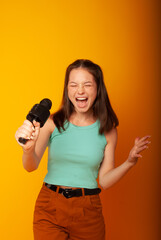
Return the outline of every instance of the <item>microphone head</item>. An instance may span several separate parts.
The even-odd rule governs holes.
[[[52,103],[50,99],[46,98],[44,98],[44,99],[40,101],[40,105],[41,105],[48,109],[49,111],[51,109]]]
[[[40,127],[44,127],[43,126],[48,118],[50,114],[50,111],[49,111],[52,105],[52,104],[51,100],[50,100],[46,98],[42,100],[39,104],[35,104],[26,117],[30,122],[33,122],[33,120],[37,120],[35,121],[40,122]]]
[[[51,108],[52,104],[51,100],[50,100],[46,98],[44,99],[39,103],[41,104],[35,104],[30,111],[26,117],[26,119],[28,119],[32,124],[33,120],[35,120],[40,123],[40,127],[44,127],[43,126],[50,115],[50,111],[49,111]],[[21,137],[17,140],[21,143],[24,144],[29,140]]]

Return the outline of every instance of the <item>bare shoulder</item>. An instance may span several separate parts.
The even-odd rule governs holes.
[[[117,142],[118,134],[117,128],[112,128],[109,132],[105,133],[105,137],[108,145],[110,142],[110,144],[114,144],[116,147]]]
[[[50,133],[50,134],[54,131],[55,127],[54,121],[53,120],[52,115],[50,115],[45,124],[43,127],[45,130],[46,131]]]

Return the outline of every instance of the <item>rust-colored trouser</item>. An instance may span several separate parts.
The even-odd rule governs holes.
[[[99,194],[95,195],[85,195],[78,197],[66,198],[63,194],[58,193],[58,187],[56,192],[55,192],[46,187],[44,182],[37,199],[35,207],[33,224],[34,236],[34,240],[105,240],[105,229],[104,218],[102,214],[102,207]]]

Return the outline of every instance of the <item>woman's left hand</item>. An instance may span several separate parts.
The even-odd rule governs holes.
[[[138,154],[149,147],[146,145],[152,142],[148,141],[148,138],[152,136],[148,135],[143,137],[142,138],[138,137],[135,139],[135,143],[133,148],[131,150],[128,157],[127,161],[133,164],[136,164],[138,159],[138,157],[142,157],[142,155]]]

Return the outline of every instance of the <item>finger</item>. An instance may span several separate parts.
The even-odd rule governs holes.
[[[139,142],[140,138],[141,137],[137,137],[136,139],[135,137],[135,144],[137,144]]]
[[[19,140],[19,138],[29,139],[31,138],[27,135],[23,133],[18,133],[16,137],[16,140]]]
[[[146,141],[147,141],[148,138],[152,136],[148,135],[146,136],[145,136],[141,138],[137,137],[135,140],[135,145],[137,145],[137,146],[144,143]]]
[[[34,119],[33,124],[35,128],[35,135],[33,139],[35,139],[36,140],[39,134],[40,130],[40,123],[35,121]]]
[[[24,128],[26,127],[22,127],[18,129],[17,134],[20,136],[25,135],[26,137],[30,137],[32,134],[33,130],[32,129]]]
[[[135,157],[141,157],[142,159],[142,155],[138,154],[136,154]]]
[[[34,137],[36,135],[34,130],[31,135],[32,136]]]
[[[147,135],[143,137],[139,140],[140,142],[145,140],[151,137],[150,135]]]
[[[35,128],[31,122],[27,120],[25,120],[24,123],[19,129],[22,130],[26,129],[27,130],[30,132],[31,132],[31,135],[34,130],[35,132]]]
[[[39,132],[40,127],[40,123],[35,121],[33,122],[35,129],[35,131],[36,135],[38,131]]]
[[[33,131],[32,129],[28,129],[24,128],[19,131],[20,134],[23,133],[27,135],[29,137],[32,135]]]
[[[28,120],[26,120],[28,119],[24,120],[23,124],[28,126],[32,127],[32,123]]]
[[[30,121],[26,120],[25,120],[23,124],[19,129],[19,131],[25,131],[25,130],[29,132],[30,134],[28,135],[31,135],[34,130],[35,132],[35,130],[32,123]]]
[[[40,127],[40,123],[34,120],[33,123],[34,127]]]
[[[24,130],[28,131],[32,133],[34,130],[34,129],[33,125],[29,126],[30,125],[23,125],[18,129],[20,130]]]
[[[138,153],[148,148],[148,146],[142,146],[144,147],[137,148],[136,152]]]
[[[149,141],[146,141],[138,143],[135,145],[138,147],[142,147],[142,146],[152,143]]]

